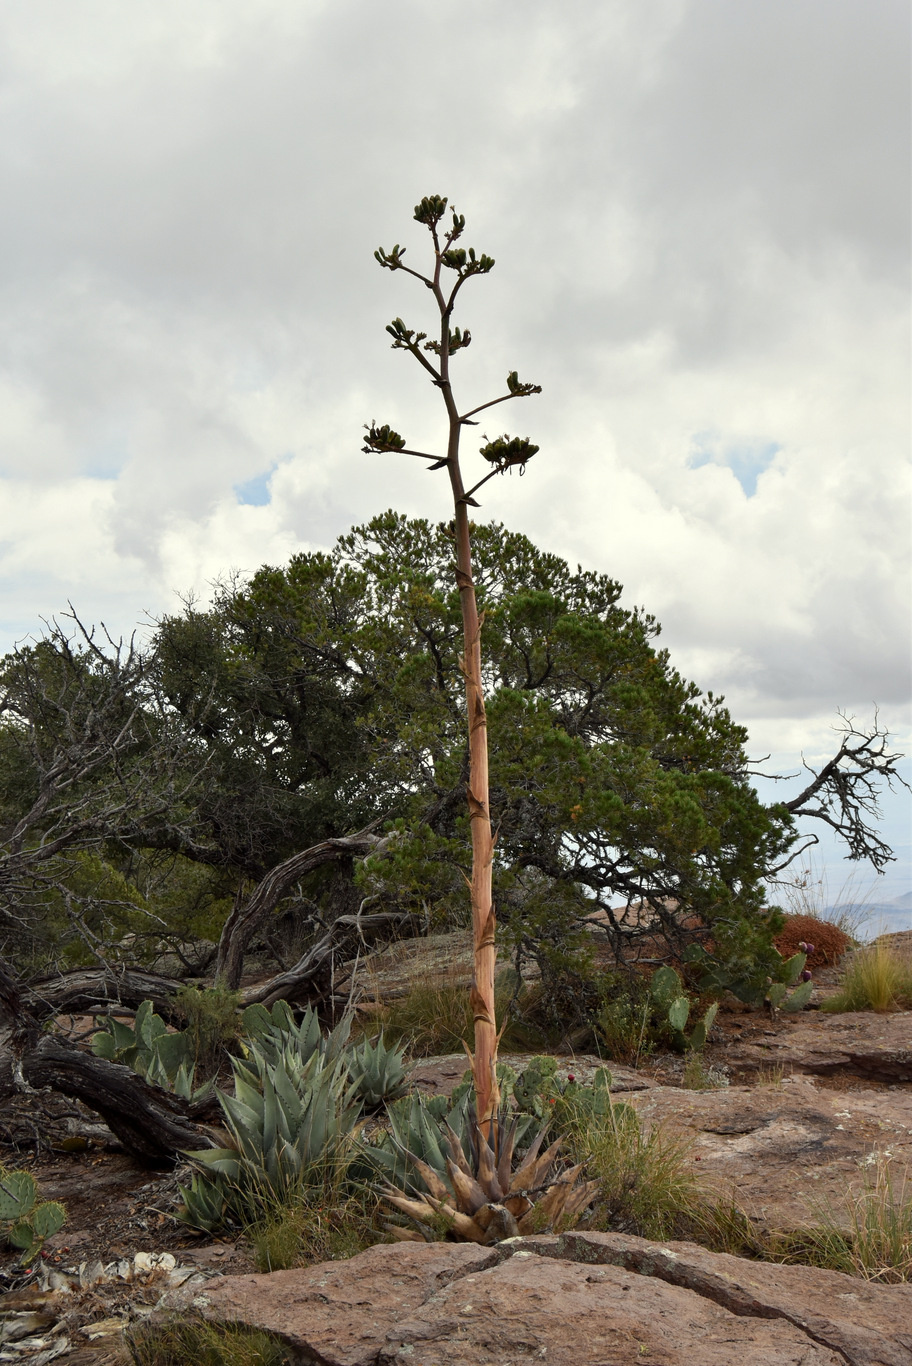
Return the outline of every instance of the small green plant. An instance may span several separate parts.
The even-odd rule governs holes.
[[[184,1033],[196,1067],[208,1075],[218,1070],[227,1050],[237,1042],[241,1030],[240,1009],[241,993],[230,990],[221,983],[203,990],[189,985],[181,988],[176,994],[175,1000],[186,1021]]]
[[[727,990],[746,1004],[759,1007],[765,1003],[773,1010],[779,1009],[789,1012],[804,1009],[810,1001],[813,986],[810,972],[807,968],[807,958],[814,949],[814,945],[806,945],[786,960],[777,955],[772,972],[764,978],[758,975],[756,964],[733,968],[722,965],[701,945],[691,944],[684,955],[684,960],[701,973],[698,982],[699,990],[718,995]],[[789,987],[796,988],[789,995]]]
[[[881,1012],[912,1007],[912,958],[905,957],[882,938],[869,946],[856,951],[848,962],[837,993],[820,1004],[822,1010],[834,1012],[869,1010]]]
[[[200,1319],[176,1317],[165,1323],[143,1323],[129,1331],[126,1341],[133,1366],[186,1366],[190,1361],[196,1366],[288,1366],[289,1357],[280,1340],[269,1334],[234,1324],[219,1325],[206,1323]]]
[[[689,1036],[685,1032],[690,1013],[691,1004],[679,974],[669,965],[663,965],[656,970],[651,979],[649,989],[650,997],[663,1019],[663,1023],[669,1032],[674,1046],[681,1052],[688,1050],[697,1052],[703,1049],[718,1010],[718,1003],[714,1002],[708,1007],[702,1019],[697,1022]]]
[[[687,1237],[705,1213],[705,1200],[701,1187],[689,1164],[692,1142],[671,1130],[655,1124],[646,1132],[635,1109],[625,1102],[614,1102],[606,1113],[596,1117],[582,1116],[569,1128],[568,1145],[575,1160],[583,1163],[598,1186],[593,1212],[587,1219],[586,1227],[595,1230],[631,1232],[647,1238],[669,1238],[677,1233]]]
[[[348,1069],[355,1096],[365,1107],[372,1109],[397,1098],[405,1090],[405,1074],[402,1049],[385,1045],[382,1033],[376,1042],[364,1041],[352,1044],[350,1038],[353,1016],[346,1013],[329,1035],[324,1038],[316,1011],[309,1006],[298,1023],[292,1011],[285,1001],[278,1001],[270,1011],[257,1003],[243,1011],[242,1024],[246,1035],[254,1042],[259,1055],[274,1065],[282,1058],[304,1065],[316,1054],[329,1063],[344,1062]]]
[[[343,1260],[355,1255],[377,1241],[379,1235],[373,1224],[376,1203],[367,1191],[347,1195],[343,1182],[328,1183],[325,1189],[310,1193],[306,1198],[284,1206],[277,1206],[267,1215],[244,1230],[251,1243],[257,1270],[267,1272],[333,1260]]]
[[[559,1133],[574,1123],[583,1122],[588,1117],[606,1114],[611,1106],[610,1088],[612,1080],[610,1071],[604,1067],[596,1069],[590,1085],[581,1085],[573,1073],[569,1073],[565,1083],[557,1076],[558,1064],[555,1058],[545,1055],[532,1058],[513,1083],[512,1094],[520,1111],[532,1116],[538,1121],[550,1121]]]
[[[729,1084],[727,1076],[715,1068],[708,1066],[702,1053],[694,1050],[689,1050],[686,1055],[683,1077],[683,1084],[686,1089],[693,1090],[707,1090],[724,1088]]]
[[[652,1024],[653,1006],[646,985],[639,979],[614,974],[607,977],[602,985],[602,1003],[597,1014],[595,1028],[601,1044],[610,1059],[622,1064],[638,1067],[641,1060],[649,1056],[655,1047],[655,1031]]]
[[[20,1170],[11,1170],[0,1165],[0,1235],[10,1244],[21,1251],[20,1264],[28,1267],[39,1254],[46,1239],[60,1230],[66,1220],[66,1212],[63,1205],[54,1201],[37,1203],[37,1183],[30,1173]]]
[[[300,1020],[296,1021],[292,1009],[285,1000],[278,1000],[270,1011],[260,1004],[251,1005],[244,1010],[241,1019],[243,1034],[254,1043],[263,1058],[273,1064],[282,1056],[295,1056],[300,1064],[306,1064],[315,1054],[331,1062],[337,1061],[348,1045],[352,1021],[350,1013],[345,1015],[328,1036],[324,1038],[316,1011],[311,1007],[306,1008]]]

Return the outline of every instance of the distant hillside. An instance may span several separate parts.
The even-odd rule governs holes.
[[[851,922],[856,920],[859,925],[858,936],[867,939],[872,938],[881,933],[891,933],[912,929],[912,890],[890,900],[841,903],[825,907],[823,918],[835,920],[845,917]]]

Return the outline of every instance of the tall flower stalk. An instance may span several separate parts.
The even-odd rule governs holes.
[[[450,378],[451,357],[471,343],[471,331],[452,326],[454,306],[461,287],[473,276],[488,274],[494,266],[493,258],[456,245],[465,231],[465,218],[451,209],[450,227],[440,227],[448,209],[446,197],[429,196],[415,207],[414,219],[428,229],[434,247],[433,273],[425,275],[404,263],[405,248],[397,244],[388,252],[379,248],[374,254],[382,268],[411,274],[432,292],[439,314],[439,332],[436,337],[408,328],[399,316],[387,328],[393,348],[410,352],[441,394],[447,415],[446,455],[408,449],[404,438],[388,426],[369,425],[363,451],[400,453],[430,462],[429,469],[448,471],[454,506],[455,580],[459,591],[463,629],[463,653],[459,662],[465,681],[469,748],[468,804],[472,846],[471,898],[474,958],[474,976],[471,992],[475,1037],[472,1065],[479,1123],[485,1123],[493,1118],[500,1102],[496,1071],[498,1040],[494,995],[496,951],[496,919],[492,890],[494,842],[489,805],[487,723],[481,673],[481,634],[484,616],[478,610],[473,577],[470,508],[479,506],[473,495],[490,479],[516,466],[521,470],[539,448],[527,439],[505,435],[485,440],[479,451],[491,469],[466,491],[460,463],[460,440],[464,426],[477,426],[476,415],[500,403],[542,392],[539,385],[520,382],[515,371],[507,375],[505,394],[460,413]],[[445,271],[456,275],[451,287]]]

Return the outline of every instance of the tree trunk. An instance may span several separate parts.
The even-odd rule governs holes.
[[[472,846],[471,902],[472,906],[474,973],[471,1000],[474,1022],[474,1044],[473,1071],[479,1122],[490,1121],[499,1105],[500,1098],[496,1072],[498,1040],[495,1012],[494,984],[496,960],[496,916],[493,902],[492,875],[494,840],[490,821],[487,728],[481,670],[481,626],[473,583],[468,512],[464,502],[456,501],[457,577],[463,618],[464,648],[462,667],[465,680],[469,745],[469,780],[467,790]]]
[[[470,996],[474,1021],[474,1049],[472,1064],[478,1119],[483,1124],[491,1119],[499,1106],[500,1096],[496,1073],[498,1042],[495,1011],[494,982],[496,959],[496,919],[492,895],[493,835],[490,821],[487,728],[481,669],[481,627],[472,572],[471,539],[468,510],[459,461],[461,423],[449,380],[449,311],[444,312],[441,336],[441,387],[449,418],[447,465],[454,499],[454,526],[456,542],[456,580],[459,592],[463,627],[463,653],[461,665],[465,681],[469,748],[469,778],[467,791],[472,847],[472,874],[470,886],[473,933],[474,978]]]
[[[246,901],[237,900],[222,930],[216,960],[215,979],[235,991],[239,985],[243,969],[244,954],[254,933],[264,922],[291,886],[299,879],[323,864],[339,859],[349,859],[374,852],[382,841],[367,829],[350,836],[326,840],[289,858],[266,874]]]

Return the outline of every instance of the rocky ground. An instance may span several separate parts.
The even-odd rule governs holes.
[[[194,1311],[217,1323],[238,1321],[277,1334],[286,1345],[290,1366],[523,1366],[534,1360],[573,1366],[727,1366],[739,1361],[761,1366],[905,1366],[912,1364],[912,1286],[875,1286],[837,1273],[759,1263],[708,1252],[690,1243],[657,1244],[623,1234],[579,1234],[519,1238],[492,1248],[451,1244],[377,1246],[348,1261],[264,1276],[235,1276],[173,1291],[166,1298],[172,1308]]]
[[[732,1362],[742,1353],[755,1362],[912,1362],[912,1289],[879,1287],[825,1273],[722,1258],[682,1243],[663,1250],[620,1235],[588,1235],[589,1240],[528,1240],[511,1254],[451,1246],[377,1248],[366,1254],[369,1277],[352,1262],[250,1280],[253,1265],[243,1241],[199,1239],[172,1218],[178,1185],[188,1174],[145,1172],[120,1151],[103,1126],[64,1102],[29,1115],[27,1099],[21,1112],[0,1122],[16,1145],[0,1143],[0,1161],[33,1170],[44,1198],[64,1201],[69,1223],[47,1246],[41,1271],[26,1282],[7,1253],[0,1260],[0,1361],[77,1365],[118,1361],[120,1327],[160,1303],[205,1301],[216,1317],[245,1294],[259,1308],[250,1321],[275,1327],[287,1276],[304,1320],[330,1291],[316,1289],[319,1278],[357,1305],[363,1340],[346,1339],[339,1316],[319,1332],[295,1328],[296,1360],[348,1363],[449,1363],[545,1359],[562,1362]],[[912,1168],[912,1013],[829,1015],[816,1010],[773,1018],[736,1009],[721,1010],[705,1060],[712,1089],[684,1089],[681,1058],[653,1057],[638,1069],[611,1065],[615,1095],[635,1105],[645,1122],[673,1124],[692,1138],[691,1161],[709,1190],[734,1194],[760,1228],[794,1229],[808,1222],[822,1203],[843,1214],[878,1154],[888,1155],[898,1181]],[[425,1092],[449,1091],[464,1076],[465,1058],[457,1055],[416,1062],[411,1080]],[[583,1081],[602,1060],[590,1055],[561,1057],[561,1069]],[[414,1282],[414,1287],[387,1319],[382,1306]],[[485,1337],[478,1325],[495,1319],[502,1338]],[[481,1317],[464,1309],[470,1302],[487,1306]],[[823,980],[817,998],[834,988]],[[524,1057],[504,1059],[519,1069]]]

